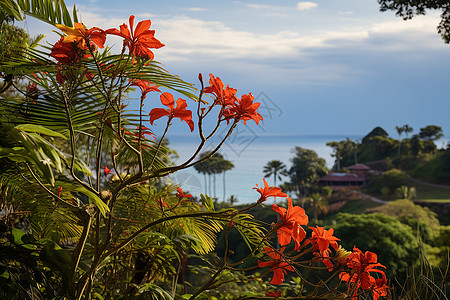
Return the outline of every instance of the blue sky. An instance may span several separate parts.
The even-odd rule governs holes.
[[[380,125],[396,138],[395,125],[410,124],[416,134],[421,127],[432,124],[441,125],[446,136],[450,136],[450,102],[448,98],[448,79],[450,75],[450,45],[444,44],[436,30],[439,20],[439,11],[433,11],[405,22],[390,12],[379,12],[377,0],[313,1],[309,2],[289,1],[120,1],[103,0],[88,1],[76,1],[81,21],[89,27],[114,28],[127,21],[130,14],[135,14],[137,21],[150,18],[157,38],[167,46],[155,51],[155,59],[163,63],[168,70],[194,83],[200,71],[205,75],[212,73],[237,90],[239,94],[251,92],[260,98],[271,111],[265,111],[266,121],[262,134],[275,135],[363,135]],[[57,39],[50,32],[52,28],[31,21],[27,23],[30,33],[47,32],[51,43]],[[108,44],[120,46],[120,39],[108,38]]]

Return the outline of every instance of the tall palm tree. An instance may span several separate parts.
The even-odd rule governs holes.
[[[333,148],[334,150],[334,154],[332,154],[336,159],[336,170],[339,171],[340,171],[341,167],[340,162],[345,152],[345,149],[346,141],[342,141],[338,142],[335,141],[331,142],[327,142],[326,145]]]
[[[403,126],[403,130],[405,133],[406,138],[408,138],[408,133],[411,133],[413,130],[414,129],[407,124],[406,124]]]
[[[212,194],[211,188],[213,187],[213,193],[216,198],[216,175],[222,173],[223,173],[223,186],[224,196],[223,200],[225,201],[225,193],[226,185],[225,176],[225,172],[235,167],[232,162],[225,159],[223,155],[219,153],[216,153],[204,161],[194,166],[194,167],[198,172],[209,176],[209,194]],[[207,151],[201,154],[200,153],[200,158],[207,157],[211,155],[211,151]],[[212,178],[213,183],[211,186],[211,179]],[[206,177],[205,182],[206,184]]]
[[[320,195],[322,194],[317,193],[313,193],[308,199],[313,208],[314,215],[314,219],[316,224],[318,223],[318,215],[322,213],[327,214],[328,210],[328,202],[325,196]]]
[[[272,176],[273,176],[274,180],[274,186],[276,186],[276,183],[277,179],[282,180],[281,175],[283,176],[287,176],[287,171],[286,167],[284,163],[278,160],[271,160],[265,165],[263,171],[265,179],[266,178]]]
[[[225,201],[226,197],[226,175],[225,177],[226,171],[233,169],[231,168],[234,168],[234,164],[232,162],[225,159],[222,159],[219,163],[220,166],[219,169],[223,175],[223,201]]]
[[[400,126],[396,126],[395,128],[399,136],[399,140],[398,153],[398,158],[400,158],[401,150],[401,145],[402,141],[401,136],[402,134],[405,130],[405,126],[399,127]]]

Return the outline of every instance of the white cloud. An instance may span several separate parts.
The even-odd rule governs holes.
[[[246,7],[256,9],[280,9],[284,7],[278,6],[269,5],[261,4],[246,4]]]
[[[202,7],[191,7],[186,10],[196,12],[203,11],[207,11],[207,9]]]
[[[154,51],[159,61],[183,60],[187,61],[198,59],[222,61],[232,59],[263,64],[272,59],[300,61],[300,59],[315,56],[318,49],[338,49],[342,51],[353,51],[357,49],[363,51],[411,51],[411,49],[439,48],[446,47],[436,32],[436,25],[439,21],[439,13],[420,16],[408,21],[398,19],[356,27],[349,23],[348,27],[336,28],[313,32],[309,35],[301,34],[294,29],[289,30],[271,31],[264,33],[259,33],[231,27],[222,22],[216,21],[208,21],[182,16],[170,16],[139,14],[136,18],[135,23],[150,17],[152,21],[152,29],[157,30],[155,35],[166,47]],[[105,29],[110,28],[116,28],[123,23],[128,24],[128,18],[120,18],[104,15],[94,10],[83,10],[82,19],[87,27],[100,26]],[[114,49],[122,47],[121,38],[109,36],[107,42],[111,46],[115,45]]]
[[[318,5],[317,3],[311,2],[298,2],[297,5],[297,9],[300,10],[309,10],[317,7]]]
[[[353,15],[354,13],[354,11],[342,11],[337,14],[341,15]]]

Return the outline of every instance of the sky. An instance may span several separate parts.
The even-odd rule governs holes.
[[[395,126],[410,125],[417,134],[420,128],[433,124],[441,126],[446,136],[450,136],[448,80],[450,73],[450,45],[445,44],[436,30],[439,20],[439,11],[429,11],[426,16],[420,16],[407,21],[395,16],[394,12],[380,12],[377,0],[310,1],[304,2],[283,0],[275,1],[176,1],[172,0],[154,1],[81,0],[76,2],[81,21],[88,27],[115,28],[128,20],[129,15],[134,14],[137,21],[151,19],[155,35],[166,46],[155,51],[155,60],[162,62],[167,70],[190,82],[197,83],[197,76],[200,71],[207,79],[210,72],[238,90],[238,95],[252,93],[261,104],[261,114],[266,118],[258,132],[262,135],[364,135],[379,125],[396,138]],[[57,39],[48,25],[27,20],[26,27],[32,35],[44,31],[50,43],[54,43]],[[117,49],[121,47],[121,40],[108,37],[107,43]],[[187,127],[178,126],[175,132],[187,133]],[[69,7],[74,2],[66,1]]]

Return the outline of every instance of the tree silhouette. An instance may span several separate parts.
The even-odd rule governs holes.
[[[429,125],[425,127],[420,129],[419,137],[424,140],[427,141],[435,141],[439,139],[443,136],[443,132],[441,127],[439,126],[433,125]]]
[[[292,186],[295,186],[300,200],[306,193],[308,188],[313,184],[317,183],[320,177],[326,174],[328,170],[325,164],[325,160],[319,157],[315,151],[307,149],[302,148],[297,146],[294,149],[295,156],[291,160],[293,164],[289,171]]]
[[[210,177],[209,178],[209,195],[214,194],[214,198],[217,196],[216,189],[216,175],[222,173],[223,173],[223,200],[225,201],[226,192],[225,194],[226,187],[225,172],[234,168],[234,164],[232,162],[225,159],[222,154],[218,153],[211,155],[210,150],[200,154],[200,158],[209,157],[209,158],[193,167],[200,173],[205,175],[205,186],[206,184],[206,176]],[[211,178],[213,182],[212,186],[213,188],[213,194],[211,188]]]
[[[391,10],[396,12],[396,16],[403,17],[404,21],[410,19],[417,15],[425,15],[426,10],[434,10],[438,9],[441,10],[441,20],[437,27],[438,31],[445,43],[450,43],[450,2],[447,0],[429,0],[425,1],[407,0],[377,0],[380,5],[380,11],[384,11]]]
[[[411,133],[413,130],[414,129],[407,124],[406,124],[403,126],[403,130],[405,133],[406,138],[408,138],[408,133]]]
[[[328,213],[328,202],[326,196],[323,196],[319,193],[313,193],[307,200],[313,208],[314,219],[316,224],[318,224],[318,218],[319,214],[323,213],[326,214]]]
[[[334,153],[331,155],[336,158],[336,170],[339,171],[340,171],[341,167],[340,162],[345,152],[346,141],[342,141],[338,142],[335,141],[331,142],[327,142],[326,145],[334,149]]]
[[[271,160],[265,165],[263,171],[265,179],[266,178],[272,176],[273,176],[274,180],[274,186],[276,186],[276,183],[277,179],[280,180],[282,179],[281,176],[287,176],[287,171],[286,167],[284,163],[278,160]]]
[[[405,131],[405,127],[403,125],[402,127],[396,126],[395,128],[399,136],[399,140],[398,153],[398,158],[400,158],[401,150],[401,146],[402,140],[401,136],[404,131]]]

